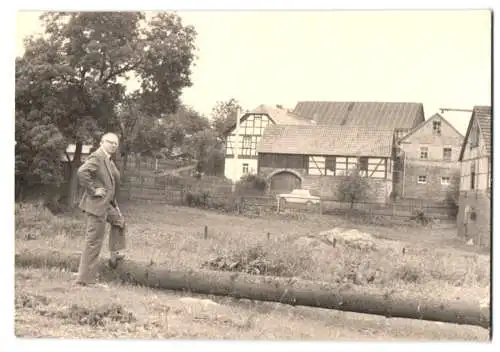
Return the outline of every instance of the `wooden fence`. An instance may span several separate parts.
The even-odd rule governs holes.
[[[236,212],[250,211],[258,213],[291,211],[312,212],[323,214],[344,214],[352,206],[346,202],[342,202],[332,198],[322,198],[319,205],[308,206],[300,204],[287,203],[285,206],[272,195],[242,194],[233,193],[232,184],[219,178],[209,178],[198,180],[191,178],[186,180],[145,177],[140,176],[129,179],[121,188],[121,199],[154,203],[177,205],[186,205],[203,206],[209,208],[218,208]],[[388,204],[361,202],[353,204],[353,210],[370,215],[388,216],[392,218],[410,218],[420,211],[427,216],[438,219],[449,220],[454,219],[456,215],[456,209],[443,203],[431,203],[420,200],[404,200]]]

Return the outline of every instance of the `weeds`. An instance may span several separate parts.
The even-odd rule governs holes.
[[[41,203],[16,203],[15,208],[15,232],[17,238],[22,238],[26,240],[34,240],[40,237],[47,236],[56,236],[60,235],[70,237],[83,235],[84,231],[84,225],[82,220],[74,216],[53,215],[50,210]]]
[[[67,320],[81,325],[100,326],[104,326],[109,322],[116,322],[124,324],[138,321],[131,312],[127,312],[121,305],[115,304],[109,304],[107,305],[103,305],[92,309],[74,305],[63,311],[55,312],[55,317]]]
[[[234,254],[227,256],[218,256],[203,263],[202,266],[214,270],[242,272],[255,275],[271,275],[276,276],[291,277],[308,270],[312,263],[312,259],[304,255],[301,255],[291,251],[276,251],[277,248],[266,248],[260,244],[240,251]]]

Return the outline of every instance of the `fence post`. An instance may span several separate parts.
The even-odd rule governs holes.
[[[132,200],[132,182],[130,181],[130,177],[128,180],[128,200]]]

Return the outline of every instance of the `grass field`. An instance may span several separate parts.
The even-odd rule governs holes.
[[[345,218],[312,214],[302,218],[272,215],[255,218],[223,214],[182,207],[128,204],[122,209],[129,223],[129,238],[127,255],[130,259],[168,265],[172,269],[206,269],[207,261],[240,263],[241,270],[248,270],[254,262],[265,263],[266,274],[299,277],[311,280],[332,281],[344,284],[361,285],[368,292],[381,289],[419,299],[431,298],[477,302],[489,295],[489,255],[477,252],[455,240],[456,229],[444,226],[425,227],[379,227],[349,223]],[[481,328],[374,316],[301,307],[290,307],[276,303],[243,302],[230,298],[210,298],[218,304],[195,300],[180,300],[181,294],[172,292],[159,292],[151,289],[110,284],[110,289],[73,287],[73,274],[40,268],[16,268],[16,335],[28,336],[178,338],[283,339],[463,339],[486,340],[489,332]],[[16,207],[16,251],[27,249],[54,249],[66,253],[78,253],[82,250],[84,225],[81,215],[56,217],[40,207],[25,205]],[[342,246],[329,246],[318,240],[318,233],[339,226],[369,233],[376,238],[388,240],[374,251]],[[95,311],[103,322],[95,323]],[[283,328],[279,323],[284,317],[287,323]],[[205,225],[208,229],[206,239],[204,233]]]

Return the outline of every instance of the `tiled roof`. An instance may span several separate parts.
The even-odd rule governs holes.
[[[251,113],[255,113],[268,114],[273,120],[277,124],[300,125],[311,124],[311,119],[309,119],[299,116],[288,110],[262,104],[256,108],[251,111]]]
[[[482,136],[488,155],[491,155],[492,137],[491,139],[492,119],[492,112],[491,107],[487,106],[474,106],[473,112],[478,122],[480,131],[480,135]]]
[[[477,120],[479,127],[480,135],[484,142],[486,150],[487,155],[491,155],[492,137],[491,138],[492,120],[492,111],[491,106],[474,106],[467,130],[466,134],[459,157],[459,161],[461,161],[463,157],[464,150],[469,138],[471,128],[474,120]]]
[[[318,101],[302,101],[298,102],[293,112],[297,115],[307,118],[316,120],[318,124],[327,125],[347,125],[345,126],[357,125],[372,126],[380,128],[401,129],[410,129],[424,121],[423,103],[393,102],[340,102]]]
[[[313,125],[306,126],[288,125],[276,125],[270,126],[265,129],[261,140],[256,151],[263,153],[321,155],[373,156],[387,157],[391,156],[393,144],[393,130],[389,129],[379,129],[361,126],[335,126]]]
[[[250,114],[266,114],[277,124],[300,125],[306,125],[311,124],[311,120],[297,115],[288,110],[275,107],[268,105],[262,104],[254,109],[242,115],[240,119],[240,123],[244,121],[248,116]],[[233,123],[228,129],[226,133],[233,130],[236,126],[236,123]]]

